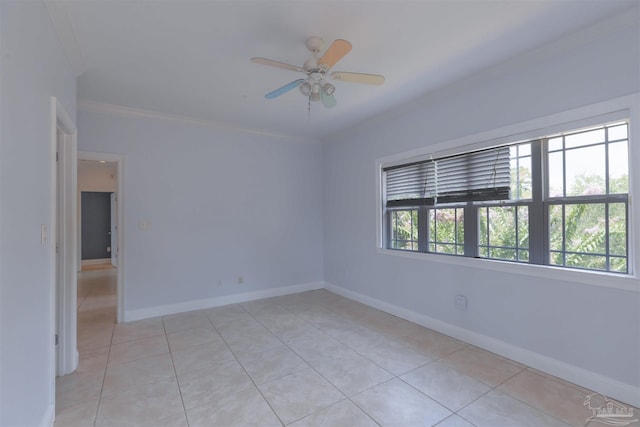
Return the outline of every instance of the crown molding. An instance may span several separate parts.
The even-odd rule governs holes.
[[[322,141],[312,138],[268,131],[263,129],[257,129],[239,126],[217,121],[200,119],[148,110],[86,100],[77,100],[77,110],[92,111],[127,117],[141,118],[171,122],[194,126],[205,127],[232,132],[263,136],[275,139],[299,143],[316,144]]]

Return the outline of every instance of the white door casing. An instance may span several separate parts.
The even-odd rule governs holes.
[[[117,229],[117,192],[113,192],[111,195],[111,202],[110,207],[111,211],[110,213],[111,227],[111,264],[115,267],[117,267],[118,248]]]
[[[77,339],[77,297],[76,250],[77,174],[77,132],[73,120],[56,98],[52,97],[52,111],[51,128],[53,157],[52,180],[52,227],[51,234],[53,241],[51,245],[52,257],[52,300],[51,304],[52,320],[52,343],[54,347],[52,359],[53,383],[52,398],[55,399],[55,377],[71,373],[77,368],[78,362]],[[57,336],[58,345],[54,344]]]

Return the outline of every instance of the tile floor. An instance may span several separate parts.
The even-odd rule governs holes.
[[[587,421],[592,412],[582,404],[589,391],[449,337],[323,290],[303,293],[122,324],[115,324],[115,270],[81,272],[78,285],[78,339],[81,365],[74,374],[57,379],[56,426],[158,426],[162,427],[205,426],[346,426],[460,426],[580,426],[601,424]]]

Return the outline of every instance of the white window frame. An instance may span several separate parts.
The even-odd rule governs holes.
[[[418,260],[463,266],[551,279],[640,292],[639,268],[640,264],[640,214],[635,202],[640,199],[640,172],[635,168],[629,167],[628,262],[629,274],[612,273],[590,270],[581,270],[554,266],[518,263],[498,260],[451,256],[443,256],[439,254],[394,250],[385,248],[383,207],[384,196],[383,167],[481,149],[499,145],[531,140],[566,131],[588,127],[623,119],[629,119],[629,165],[640,165],[640,92],[629,95],[515,124],[449,141],[432,144],[426,147],[377,159],[375,164],[376,178],[376,249],[379,254],[409,258]]]

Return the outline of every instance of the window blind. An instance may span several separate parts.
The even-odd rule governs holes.
[[[510,199],[510,152],[509,147],[499,147],[490,149],[462,154],[436,160],[437,194],[437,203],[492,200],[499,200]]]
[[[431,205],[438,203],[449,203],[471,201],[500,200],[510,199],[510,155],[509,146],[501,147],[461,154],[433,160],[429,160],[384,168],[386,179],[386,193],[387,207],[393,207]]]
[[[435,196],[435,166],[432,160],[428,160],[383,169],[386,173],[386,195],[388,207],[397,206],[410,206],[433,205]]]

